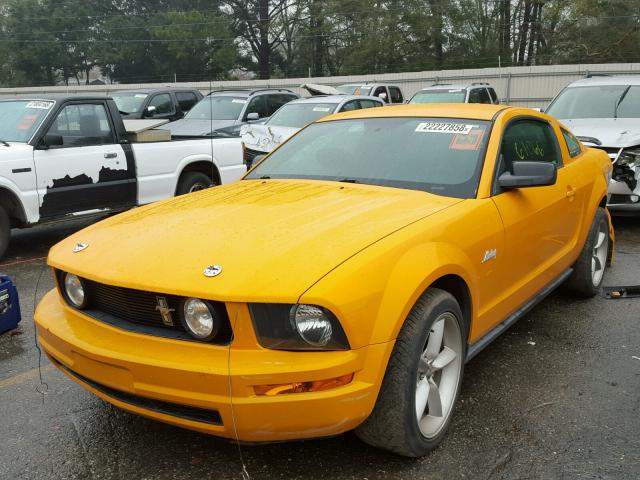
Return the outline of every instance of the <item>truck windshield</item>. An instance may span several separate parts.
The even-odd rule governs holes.
[[[12,100],[10,101],[0,101],[0,140],[25,143],[29,141],[46,116],[54,105],[54,101],[40,100]]]
[[[300,128],[316,120],[333,112],[337,104],[323,103],[300,103],[296,104],[289,104],[282,107],[265,123],[272,126],[279,126],[296,128]]]
[[[140,111],[145,100],[148,96],[148,94],[138,93],[117,93],[112,96],[117,106],[119,111],[125,114],[135,113]]]
[[[219,120],[234,120],[238,118],[243,108],[247,101],[246,97],[237,97],[222,95],[215,95],[204,98],[191,109],[185,116],[185,118],[192,119]]]
[[[447,118],[366,118],[319,122],[305,128],[276,150],[245,177],[249,179],[272,178],[288,178],[325,180],[367,184],[426,191],[438,195],[462,198],[475,198],[479,178],[483,163],[484,149],[489,137],[490,125],[487,121]]]
[[[566,88],[551,104],[546,113],[560,119],[612,118],[640,118],[640,86],[618,85],[600,85],[596,86]]]
[[[416,93],[411,99],[409,103],[414,104],[441,103],[465,103],[466,92],[463,89],[439,90],[426,90]]]

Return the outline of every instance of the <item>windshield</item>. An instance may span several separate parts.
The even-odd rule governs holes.
[[[246,179],[273,178],[294,178],[341,181],[419,190],[450,197],[467,198],[475,197],[479,177],[482,166],[484,147],[489,137],[490,123],[486,121],[454,119],[398,118],[365,118],[315,123],[304,129],[281,146],[247,175]]]
[[[145,99],[148,97],[148,94],[140,93],[123,93],[119,94],[114,94],[113,99],[117,106],[119,111],[128,114],[135,113],[140,111]]]
[[[236,97],[224,95],[216,95],[206,97],[198,103],[186,114],[185,118],[194,119],[217,120],[234,120],[238,119],[247,100],[245,97]]]
[[[321,103],[299,103],[297,104],[289,104],[282,107],[266,122],[268,125],[285,127],[300,128],[316,120],[333,112],[337,104]]]
[[[369,95],[371,91],[372,87],[371,86],[353,85],[343,85],[335,88],[344,94],[351,95]]]
[[[54,101],[36,100],[21,100],[19,101],[0,101],[0,141],[15,142],[20,142],[24,143],[28,142],[49,112],[54,105]]]
[[[619,102],[617,109],[617,118],[640,118],[640,86],[616,85],[614,86],[596,86],[567,88],[556,98],[546,113],[560,119],[610,118],[614,118],[616,114],[616,106]]]
[[[411,99],[409,103],[414,104],[441,103],[464,103],[465,101],[466,94],[465,90],[457,89],[445,90],[439,89],[437,90],[426,90],[416,93]]]

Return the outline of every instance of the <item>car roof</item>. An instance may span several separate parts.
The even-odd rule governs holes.
[[[54,101],[60,103],[68,100],[79,101],[83,101],[102,100],[110,97],[106,95],[83,95],[64,93],[34,93],[33,94],[23,95],[12,97],[5,97],[0,99],[0,101],[20,101],[39,100]]]
[[[191,88],[187,87],[183,88],[168,86],[167,87],[147,88],[133,89],[116,91],[111,93],[113,95],[134,93],[147,94],[157,93],[161,92],[178,91],[195,91],[199,90],[195,88]]]
[[[480,88],[481,87],[491,87],[491,85],[487,83],[482,83],[476,82],[474,83],[466,83],[444,84],[435,84],[431,86],[422,88],[420,91],[431,90],[447,90],[466,89],[474,87]]]
[[[320,122],[342,119],[357,118],[383,118],[406,117],[427,117],[459,118],[481,120],[491,120],[500,112],[511,107],[503,105],[479,104],[410,104],[357,110],[348,112],[333,114],[318,120]]]
[[[567,86],[567,88],[589,86],[600,85],[604,86],[625,85],[640,85],[640,75],[613,75],[611,76],[599,75],[578,80],[573,82]]]
[[[362,83],[352,83],[342,84],[338,86],[341,87],[372,87],[376,85],[393,86],[397,86],[397,85],[389,83],[383,82],[366,82]]]
[[[326,103],[337,104],[353,100],[363,99],[372,100],[379,102],[381,101],[376,97],[367,96],[349,95],[318,95],[314,96],[301,98],[288,102],[289,104],[306,103],[316,104],[321,103]]]
[[[227,96],[248,97],[258,93],[281,93],[292,94],[297,96],[294,92],[288,89],[278,88],[256,88],[252,89],[242,89],[216,90],[211,92],[206,96]]]

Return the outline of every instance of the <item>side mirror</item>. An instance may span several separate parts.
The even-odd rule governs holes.
[[[382,92],[377,95],[378,97],[386,102],[387,100],[387,96],[386,92]]]
[[[506,172],[500,175],[498,182],[499,186],[505,189],[520,188],[543,186],[547,186],[555,184],[557,179],[557,166],[553,163],[545,162],[519,161],[512,164],[513,172]]]
[[[57,134],[47,133],[42,139],[40,143],[40,149],[45,150],[49,149],[51,147],[64,146],[64,141],[62,135]]]
[[[256,121],[260,119],[260,117],[259,113],[255,112],[254,112],[247,114],[247,121]]]
[[[155,115],[157,111],[157,107],[153,106],[148,106],[145,110],[145,116],[151,116]]]

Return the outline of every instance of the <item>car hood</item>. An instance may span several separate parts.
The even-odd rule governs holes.
[[[214,130],[234,125],[237,121],[233,120],[218,120],[192,119],[185,118],[172,122],[162,126],[161,128],[170,130],[173,136],[199,136],[208,135]]]
[[[245,126],[240,130],[243,141],[248,148],[264,152],[270,152],[294,134],[300,130],[299,128],[285,127],[281,126],[259,125],[254,124]]]
[[[51,266],[100,282],[118,286],[163,293],[207,298],[224,301],[266,301],[295,302],[306,289],[341,263],[378,240],[414,222],[462,201],[423,192],[385,187],[304,180],[245,180],[150,205],[108,219],[75,233],[52,248],[48,260]],[[204,277],[204,269],[210,265],[220,265],[223,271],[216,277]],[[76,254],[73,250],[79,242],[89,246]]]
[[[590,119],[562,119],[561,122],[565,124],[576,136],[585,136],[597,138],[602,143],[601,147],[608,147],[617,148],[634,146],[640,144],[640,119],[630,118],[592,118]]]

